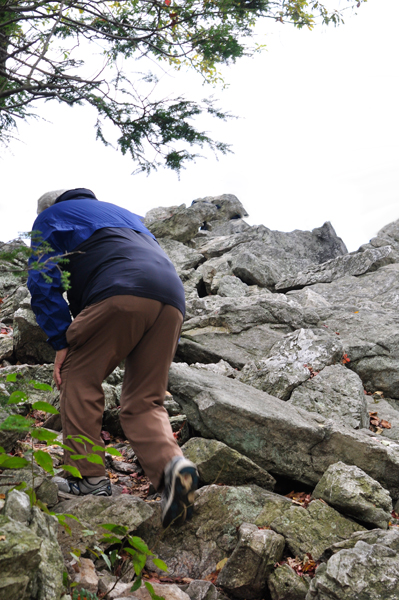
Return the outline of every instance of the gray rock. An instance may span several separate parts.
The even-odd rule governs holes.
[[[0,385],[4,385],[3,389],[7,395],[17,390],[24,392],[28,397],[25,403],[30,404],[39,401],[44,401],[54,405],[56,404],[55,399],[59,394],[55,390],[51,391],[35,389],[34,382],[44,383],[51,386],[53,374],[53,365],[44,364],[42,365],[25,365],[6,366],[0,370]],[[16,374],[16,382],[7,382],[7,375]]]
[[[370,545],[360,540],[353,549],[341,551],[331,557],[327,563],[322,565],[317,569],[315,577],[312,581],[306,600],[328,600],[332,598],[336,600],[396,600],[399,596],[399,556],[395,551],[380,544]]]
[[[139,532],[151,547],[157,539],[156,554],[165,561],[172,576],[178,576],[196,578],[204,578],[215,570],[218,563],[232,553],[237,543],[237,529],[244,522],[253,524],[260,527],[267,527],[274,518],[288,510],[293,503],[288,499],[255,486],[247,486],[237,487],[212,485],[201,488],[196,495],[193,518],[181,527],[174,527],[167,530],[159,540],[159,530],[150,535],[148,531],[140,528]]]
[[[19,431],[9,430],[2,430],[0,427],[0,446],[4,448],[7,453],[11,452],[14,448],[17,442],[21,436]],[[6,419],[10,413],[0,407],[0,426]],[[0,398],[3,396],[7,402],[4,392],[0,389]]]
[[[217,296],[196,301],[188,305],[188,320],[183,324],[182,335],[177,354],[180,359],[188,362],[215,363],[222,359],[239,368],[251,360],[263,358],[270,350],[274,343],[285,334],[301,327],[305,328],[315,326],[319,321],[319,316],[314,309],[304,307],[283,295],[264,293],[260,295],[237,298],[222,298]]]
[[[19,308],[14,314],[13,324],[14,330],[14,352],[17,359],[22,362],[29,362],[50,363],[54,362],[55,352],[51,346],[46,341],[48,336],[43,332],[37,324],[35,316],[33,312],[30,308]]]
[[[83,526],[72,520],[68,520],[71,530],[71,535],[67,534],[62,526],[59,526],[58,539],[64,555],[68,559],[71,546],[84,552],[86,548],[98,545],[99,536],[104,533],[101,524],[108,523],[115,523],[128,527],[129,532],[135,531],[140,525],[145,524],[148,528],[157,527],[160,532],[160,515],[155,513],[153,506],[136,497],[124,494],[116,497],[105,497],[87,496],[62,502],[55,507],[55,513],[67,513],[75,515],[81,522]],[[83,528],[93,531],[97,531],[97,535],[85,536],[82,532]]]
[[[300,576],[287,564],[277,566],[268,579],[268,586],[272,600],[304,600],[309,589],[310,578]]]
[[[365,395],[368,412],[376,412],[378,418],[387,421],[392,426],[389,428],[380,428],[383,430],[378,433],[378,437],[396,441],[399,441],[399,404],[397,400],[380,397],[381,398]]]
[[[19,280],[19,287],[16,288],[5,297],[1,306],[1,320],[7,325],[12,325],[13,321],[13,316],[15,312],[18,308],[30,308],[30,292],[26,286],[21,286]]]
[[[155,593],[158,597],[162,597],[165,600],[190,600],[188,594],[181,589],[178,585],[174,584],[163,584],[155,582],[150,583],[153,587]],[[150,594],[144,584],[133,594],[129,594],[128,596],[135,597],[141,600],[151,600]],[[109,596],[110,599],[117,596],[112,596],[112,592]],[[131,586],[133,582],[131,582],[130,585]]]
[[[11,357],[13,353],[13,338],[11,334],[0,334],[0,361],[11,358]]]
[[[84,589],[94,594],[98,591],[98,587],[99,579],[95,569],[93,561],[90,559],[81,557],[78,564],[77,562],[74,566],[74,572],[73,581],[76,582],[76,589],[80,590]]]
[[[397,451],[381,444],[364,433],[327,421],[323,417],[306,412],[236,380],[191,368],[183,364],[172,364],[169,374],[169,386],[175,400],[179,403],[191,426],[204,437],[218,440],[250,458],[260,466],[273,475],[277,474],[315,486],[329,465],[339,461],[356,465],[391,492],[393,498],[399,498],[399,455]]]
[[[164,238],[159,241],[160,246],[169,257],[173,263],[178,273],[192,269],[196,269],[205,259],[203,255],[196,250],[187,246],[182,243],[172,239]]]
[[[181,447],[183,452],[186,457],[197,465],[201,481],[205,484],[213,484],[238,485],[255,484],[269,490],[273,490],[275,483],[274,478],[252,461],[235,450],[216,440],[209,440],[201,438],[192,438]]]
[[[1,514],[22,524],[28,525],[31,519],[32,509],[28,495],[21,491],[16,490],[12,490],[6,495],[5,504]]]
[[[225,221],[241,219],[242,217],[249,216],[245,209],[237,197],[231,194],[223,194],[221,195],[212,197],[212,196],[196,199],[192,201],[192,206],[194,209],[205,210],[201,207],[207,207],[209,206],[216,207],[216,212],[212,212],[212,221]]]
[[[392,506],[392,500],[388,492],[378,483],[357,467],[339,462],[328,468],[312,493],[315,498],[320,498],[341,512],[379,528],[386,529],[391,518]]]
[[[243,221],[235,220],[217,227],[213,222],[211,231],[207,231],[207,236],[203,238],[197,237],[194,242],[199,250],[207,259],[225,254],[241,244],[251,241],[261,241],[265,246],[265,254],[271,259],[285,259],[297,267],[295,271],[313,263],[319,264],[347,253],[346,245],[336,235],[331,223],[327,222],[323,226],[312,231],[304,231],[296,230],[288,232],[273,231],[262,225],[251,227]]]
[[[0,536],[4,536],[0,546],[0,569],[2,574],[0,588],[1,597],[11,598],[17,600],[58,600],[63,593],[62,574],[64,564],[61,552],[57,542],[57,521],[55,517],[43,513],[36,507],[31,507],[29,526],[5,515],[0,515]],[[15,517],[22,514],[14,512]],[[16,498],[14,491],[10,493]]]
[[[190,600],[217,600],[218,596],[218,591],[216,587],[209,581],[199,580],[193,580],[188,586],[185,590],[186,594],[190,597]]]
[[[4,536],[0,546],[0,570],[2,575],[0,579],[0,590],[4,599],[10,597],[14,600],[27,600],[31,598],[30,589],[41,560],[40,553],[42,540],[25,525],[0,514],[0,536]],[[37,599],[37,595],[32,597]]]
[[[194,363],[192,366],[195,368],[210,371],[216,374],[223,375],[228,377],[235,378],[238,374],[237,370],[232,367],[229,363],[221,359],[218,363],[210,363],[206,364],[200,363]]]
[[[32,507],[32,518],[30,524],[30,528],[42,541],[40,552],[40,563],[36,573],[35,584],[33,588],[37,588],[37,596],[38,600],[52,600],[60,598],[64,590],[63,581],[64,559],[57,538],[58,522],[55,516],[46,514],[36,507]]]
[[[358,542],[361,541],[365,542],[370,545],[378,544],[392,549],[396,552],[399,552],[399,529],[395,527],[387,530],[378,529],[374,529],[370,531],[356,532],[352,534],[349,538],[341,542],[338,542],[326,549],[321,558],[322,561],[327,561],[330,557],[343,549],[353,549]]]
[[[295,389],[288,402],[293,405],[304,409],[310,412],[315,412],[327,418],[332,418],[337,422],[357,429],[369,427],[369,417],[366,399],[362,382],[358,375],[341,365],[326,366],[319,374]]]
[[[27,256],[23,249],[27,247],[21,240],[18,239],[5,243],[0,242],[0,254],[6,253],[9,254],[9,258],[0,258],[0,297],[2,298],[10,294],[26,280],[27,276],[26,267],[27,269]]]
[[[334,307],[333,313],[323,321],[323,325],[331,332],[338,332],[344,348],[351,361],[349,365],[361,378],[366,389],[372,392],[379,390],[383,391],[385,396],[392,398],[399,398],[399,377],[398,373],[399,359],[399,321],[397,308],[399,304],[399,287],[398,280],[399,264],[392,264],[381,268],[375,272],[356,277],[347,276],[328,284],[316,284],[311,288]]]
[[[342,346],[340,340],[331,336],[322,329],[300,329],[285,336],[271,348],[268,358],[245,365],[239,377],[242,382],[246,383],[282,399],[287,400],[295,388],[311,377],[313,373],[339,360],[342,356]]]
[[[311,285],[317,283],[328,283],[336,279],[349,275],[361,275],[365,273],[378,261],[385,258],[391,253],[392,249],[389,245],[379,248],[372,248],[363,252],[349,254],[335,258],[319,265],[310,267],[302,272],[298,273],[293,277],[279,280],[274,287],[278,290],[284,290]]]
[[[58,501],[58,487],[44,470],[35,463],[33,468],[34,474],[34,478],[33,485],[37,498],[50,507],[54,506]],[[10,489],[10,484],[16,485],[24,481],[29,489],[32,487],[32,471],[30,467],[22,469],[6,469],[0,480],[0,493],[7,493]]]
[[[365,529],[351,520],[347,519],[335,510],[319,500],[315,500],[310,503],[307,509],[296,506],[292,507],[281,516],[276,518],[271,524],[272,529],[285,537],[287,545],[294,556],[302,557],[309,552],[314,560],[318,560],[325,550],[332,544],[347,539],[353,532]]]
[[[250,599],[261,598],[263,595],[267,577],[271,572],[275,563],[281,560],[285,544],[283,537],[270,530],[259,530],[257,526],[243,522],[238,531],[238,543],[232,554],[218,576],[217,583],[230,594],[237,598]]]
[[[211,291],[212,294],[217,294],[223,297],[240,297],[246,295],[248,292],[248,287],[238,276],[232,275],[225,275],[219,278],[215,276],[212,280]]]

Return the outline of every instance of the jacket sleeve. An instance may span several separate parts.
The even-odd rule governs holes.
[[[54,264],[48,263],[44,271],[33,269],[29,269],[28,282],[28,287],[32,297],[31,304],[36,317],[37,323],[48,336],[48,341],[55,350],[59,350],[67,347],[68,345],[65,334],[71,322],[71,317],[67,303],[63,297],[63,288],[61,282],[61,274],[59,268]],[[51,256],[56,256],[61,254],[61,252],[55,252],[50,255],[44,256],[40,262],[43,262]],[[34,257],[29,260],[29,267],[37,259]],[[47,279],[51,277],[51,282]]]

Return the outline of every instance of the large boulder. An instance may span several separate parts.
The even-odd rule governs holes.
[[[24,493],[13,490],[7,494],[5,505],[0,513],[0,567],[1,571],[0,586],[0,597],[9,600],[59,600],[64,590],[62,579],[64,563],[60,548],[57,541],[57,519],[53,516],[44,513],[36,507],[31,507],[28,498]]]
[[[302,306],[294,300],[290,299],[285,296],[262,292],[253,296],[246,296],[238,298],[225,298],[214,296],[189,302],[187,306],[187,319],[182,328],[182,334],[177,353],[179,359],[189,363],[197,362],[214,363],[222,359],[228,361],[234,368],[241,368],[251,360],[262,359],[268,355],[274,344],[286,334],[300,328],[310,328],[316,326],[320,318],[316,310]]]
[[[21,362],[27,362],[31,364],[40,363],[50,363],[54,362],[55,352],[51,346],[47,342],[47,336],[37,324],[35,316],[31,308],[24,305],[16,310],[13,320],[14,336],[14,351],[16,359]]]
[[[331,332],[337,332],[343,345],[344,351],[350,359],[349,367],[359,375],[367,391],[373,392],[377,390],[384,392],[385,397],[399,398],[399,318],[398,314],[399,298],[399,264],[395,263],[381,268],[374,272],[357,277],[347,276],[328,284],[316,284],[310,288],[329,302],[334,309],[323,321],[323,326]]]
[[[326,564],[320,565],[311,584],[306,600],[371,600],[396,600],[399,596],[399,555],[397,551],[378,543],[371,545],[359,540],[353,549],[343,550],[333,555]]]
[[[293,277],[279,280],[275,286],[276,290],[285,290],[299,288],[317,283],[328,283],[336,279],[349,275],[357,276],[368,272],[373,265],[385,258],[392,252],[391,246],[384,246],[379,248],[373,248],[360,252],[345,255],[328,261],[319,265],[310,267],[302,272],[298,273]]]
[[[275,479],[251,460],[217,440],[210,440],[202,438],[192,438],[181,447],[184,455],[190,460],[196,464],[199,473],[200,479],[204,484],[213,484],[236,485],[255,484],[269,490],[273,490],[275,483]]]
[[[302,557],[309,552],[314,560],[318,560],[326,549],[334,543],[347,539],[352,533],[364,530],[362,526],[343,516],[335,510],[319,500],[313,500],[306,509],[299,506],[293,506],[281,516],[276,518],[271,524],[271,528],[278,533],[283,535],[290,550],[294,556]]]
[[[242,382],[251,385],[283,400],[288,400],[293,390],[323,368],[340,360],[342,356],[342,344],[337,336],[333,337],[328,334],[322,329],[301,329],[285,336],[272,347],[267,359],[251,362],[244,366],[239,377]]]
[[[273,531],[265,529],[260,530],[256,525],[244,523],[239,528],[237,545],[218,577],[217,582],[226,592],[237,598],[249,600],[263,597],[267,576],[271,573],[276,562],[281,560],[285,544],[284,538]]]
[[[357,467],[339,462],[328,468],[312,493],[315,498],[320,498],[339,511],[378,528],[387,529],[391,518],[392,506],[392,500],[388,492],[378,483]]]
[[[0,242],[0,298],[7,296],[14,292],[20,285],[26,281],[27,275],[27,247],[22,240],[18,239],[6,243]]]
[[[167,563],[170,575],[197,578],[204,578],[214,572],[219,562],[231,555],[237,544],[237,529],[244,522],[261,527],[268,527],[272,520],[289,509],[292,504],[289,499],[267,491],[255,486],[247,486],[237,487],[212,485],[201,488],[197,493],[195,502],[193,519],[181,527],[174,527],[167,530],[157,544],[156,552]],[[140,527],[139,532],[150,543],[160,535],[155,533],[153,538],[148,538],[148,533]]]
[[[191,426],[204,437],[219,440],[250,458],[260,466],[273,475],[281,475],[314,486],[330,465],[339,461],[357,466],[390,491],[393,498],[399,498],[399,452],[393,448],[383,445],[365,433],[326,420],[322,417],[295,407],[252,387],[235,380],[181,364],[172,364],[169,374],[169,388],[175,400],[179,403]]]
[[[285,564],[277,566],[268,579],[268,586],[271,597],[272,600],[305,600],[305,598],[309,589],[310,579],[311,578],[298,575],[288,564]]]
[[[366,399],[362,382],[357,374],[341,365],[332,365],[326,367],[315,376],[296,388],[288,401],[292,405],[302,408],[310,412],[315,412],[327,418],[331,418],[340,423],[356,429],[369,428],[369,416]]]

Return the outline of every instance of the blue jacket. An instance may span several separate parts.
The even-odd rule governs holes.
[[[71,322],[70,307],[74,317],[86,306],[114,295],[128,294],[155,299],[174,306],[184,314],[184,289],[171,262],[137,215],[116,205],[98,201],[89,190],[82,189],[70,191],[58,198],[55,204],[41,212],[33,226],[33,232],[38,232],[39,242],[32,238],[32,248],[39,248],[42,240],[49,243],[53,251],[41,258],[40,263],[52,256],[56,256],[75,251],[83,251],[82,254],[74,254],[64,269],[71,272],[72,287],[68,294],[70,305],[64,300],[60,269],[50,262],[44,273],[52,279],[46,281],[42,272],[34,269],[29,271],[28,286],[32,296],[32,307],[39,325],[49,337],[48,341],[56,351],[68,346],[65,334]],[[30,263],[38,259],[32,256]]]

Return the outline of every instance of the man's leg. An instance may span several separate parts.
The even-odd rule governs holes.
[[[104,407],[104,398],[101,383],[125,357],[129,354],[155,322],[163,307],[158,301],[128,296],[115,296],[88,307],[78,315],[68,330],[67,337],[70,348],[61,371],[61,414],[63,426],[64,443],[73,448],[75,454],[86,454],[84,446],[66,438],[70,435],[74,436],[85,435],[97,445],[104,446],[101,436],[102,419]],[[65,452],[65,464],[76,466],[84,476],[101,476],[105,474],[104,466],[91,463],[83,459],[76,462],[70,458],[70,452]],[[88,453],[91,446],[87,444]],[[104,458],[103,453],[98,454]]]
[[[174,438],[167,412],[163,406],[164,397],[167,386],[169,368],[175,353],[183,319],[179,310],[169,305],[164,305],[158,317],[127,357],[125,363],[125,374],[121,397],[121,410],[120,415],[122,427],[146,474],[157,489],[162,485],[165,466],[176,456],[184,456]]]

